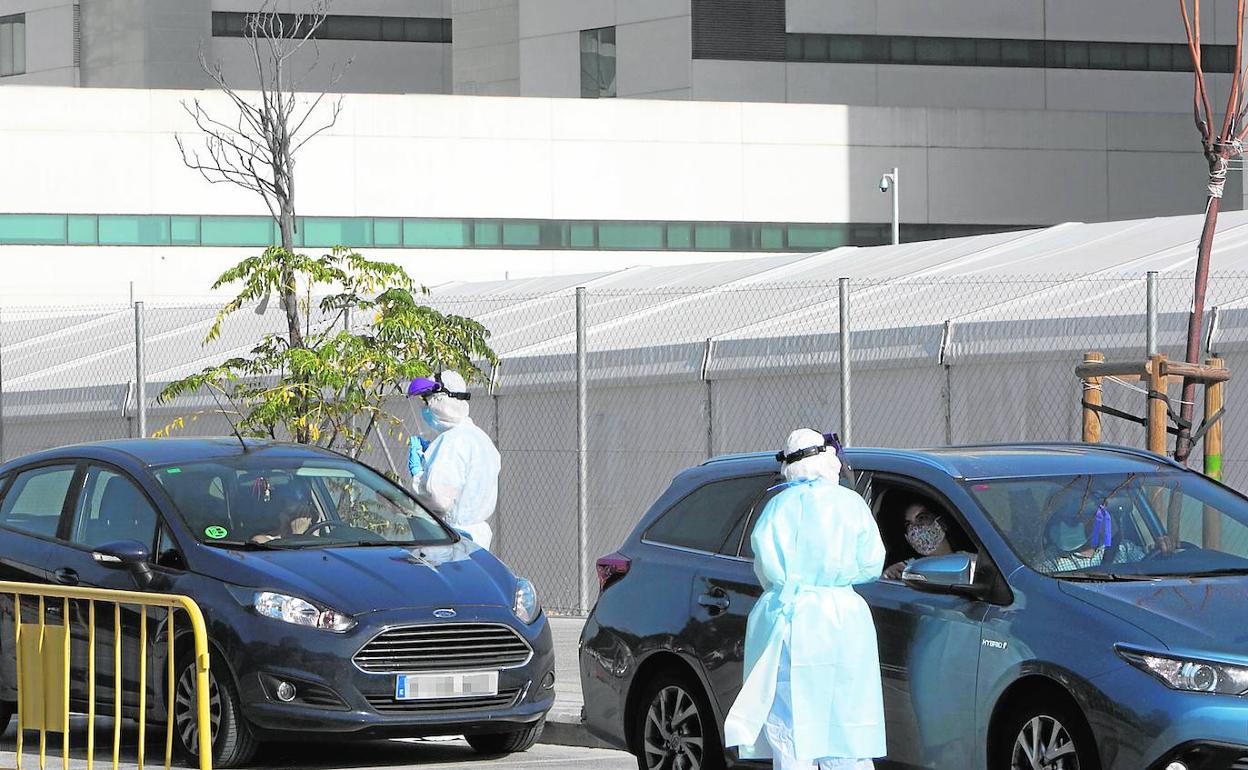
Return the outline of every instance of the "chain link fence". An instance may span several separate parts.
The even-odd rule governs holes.
[[[1145,275],[856,279],[849,284],[850,393],[847,405],[842,398],[840,301],[838,282],[750,284],[717,275],[718,287],[698,285],[707,275],[673,268],[660,288],[617,281],[608,289],[586,288],[580,296],[584,343],[579,349],[576,279],[545,293],[525,293],[523,282],[468,286],[426,298],[439,311],[472,317],[488,327],[501,362],[473,387],[472,417],[495,441],[503,457],[494,550],[516,572],[533,579],[552,612],[584,612],[594,601],[593,559],[617,548],[675,473],[724,452],[774,451],[794,426],[848,432],[853,445],[907,447],[1026,441],[1079,441],[1081,434],[1080,384],[1073,372],[1088,350],[1102,351],[1111,360],[1147,358],[1147,297]],[[235,313],[212,343],[203,343],[219,307],[207,305],[0,310],[0,452],[6,460],[60,444],[139,436],[138,377],[144,379],[148,435],[183,417],[182,435],[223,435],[231,429],[206,393],[160,404],[156,396],[172,380],[252,349],[265,335],[285,332],[285,320],[276,303]],[[1248,365],[1248,275],[1224,274],[1210,278],[1205,348],[1222,356],[1233,373]],[[1164,273],[1157,278],[1157,349],[1172,358],[1183,358],[1193,277]],[[374,434],[363,460],[406,481],[406,441],[420,427],[410,406],[397,398],[390,406],[403,428]],[[1248,439],[1237,436],[1239,379],[1227,384],[1223,475],[1230,484],[1248,489]],[[1142,416],[1146,399],[1141,383],[1109,379],[1102,385],[1105,405]],[[1144,447],[1144,427],[1105,416],[1103,441]],[[143,374],[136,370],[136,312],[143,315]],[[578,362],[586,372],[587,408],[578,420]],[[313,313],[312,327],[344,322]],[[1178,411],[1179,387],[1168,394]],[[840,424],[846,405],[852,425]]]

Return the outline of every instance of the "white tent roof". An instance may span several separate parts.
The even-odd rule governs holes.
[[[1118,333],[1134,341],[1144,309],[1143,273],[1154,269],[1167,277],[1192,273],[1202,220],[1200,215],[1092,224],[1069,223],[1045,229],[868,248],[847,247],[816,254],[780,255],[734,261],[479,283],[452,283],[433,288],[427,300],[437,308],[477,318],[492,331],[492,344],[505,361],[496,384],[501,388],[570,384],[575,336],[575,288],[586,286],[588,338],[594,377],[628,381],[693,377],[777,366],[825,366],[835,359],[838,306],[836,280],[851,279],[855,358],[865,363],[933,357],[1008,355],[1019,335],[1052,334],[1052,343],[1064,350],[1086,345],[1113,348]],[[128,307],[48,311],[5,310],[0,316],[3,383],[6,392],[121,384],[134,379],[133,314]],[[171,380],[254,345],[262,335],[283,328],[276,303],[263,316],[245,312],[226,323],[221,339],[206,347],[201,344],[217,306],[147,307],[147,358],[150,380]],[[1217,276],[1248,271],[1248,212],[1227,212],[1220,217],[1209,306],[1221,305],[1220,334],[1248,336],[1248,291],[1232,280],[1221,289]],[[1181,335],[1190,283],[1170,281],[1174,300],[1164,306],[1163,335]]]

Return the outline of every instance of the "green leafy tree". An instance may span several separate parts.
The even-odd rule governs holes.
[[[398,432],[403,422],[386,409],[386,401],[401,391],[401,383],[440,368],[455,368],[471,381],[483,378],[478,362],[497,363],[488,343],[488,330],[472,319],[443,313],[419,303],[417,297],[426,294],[398,265],[370,260],[342,246],[316,259],[275,246],[256,257],[248,258],[220,276],[213,288],[242,284],[235,297],[221,308],[204,342],[216,341],[227,318],[254,303],[266,304],[272,295],[285,296],[292,276],[303,294],[297,308],[300,331],[293,345],[289,334],[269,334],[248,355],[234,357],[167,385],[157,399],[162,404],[206,388],[226,398],[242,435],[313,444],[358,456],[376,431]],[[166,436],[188,424],[181,416],[156,434]],[[359,328],[345,329],[344,319],[349,315]]]

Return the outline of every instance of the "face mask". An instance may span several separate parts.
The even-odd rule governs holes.
[[[430,407],[426,405],[421,412],[422,419],[428,427],[437,432],[443,432],[452,426],[437,418]]]
[[[923,556],[928,556],[934,553],[944,540],[945,532],[939,522],[926,525],[908,526],[905,536],[907,541],[916,552]]]

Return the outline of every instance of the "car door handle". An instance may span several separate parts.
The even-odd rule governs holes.
[[[710,592],[702,595],[698,597],[698,604],[708,609],[714,615],[727,610],[730,605],[730,600],[726,594],[720,589],[715,589]]]
[[[57,583],[68,586],[77,586],[79,583],[78,573],[74,570],[69,568],[62,568],[54,571],[53,576]]]

